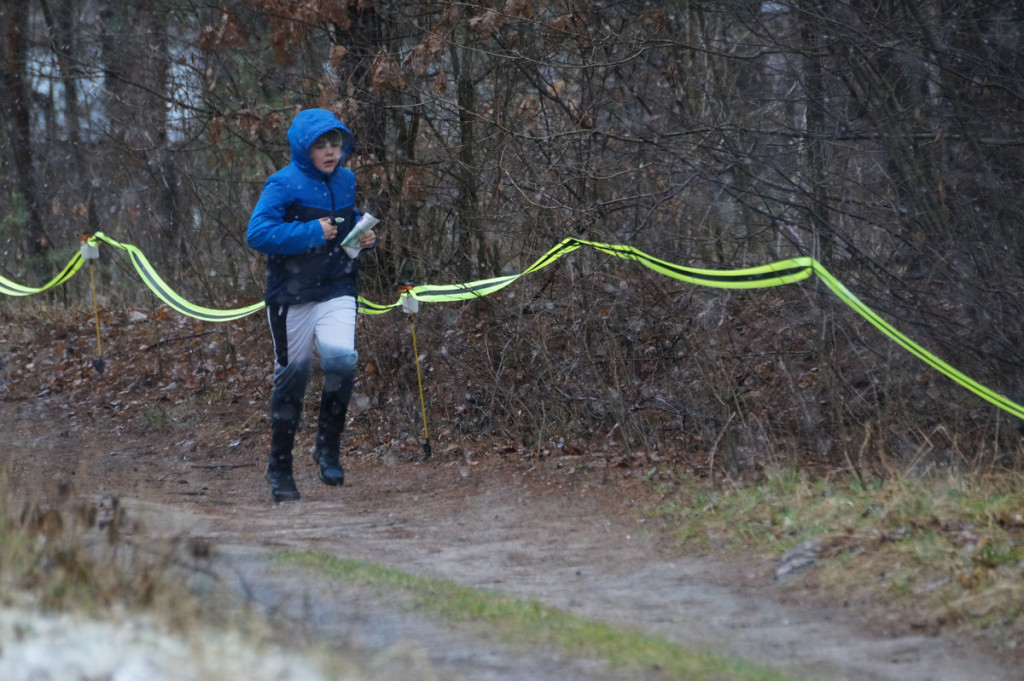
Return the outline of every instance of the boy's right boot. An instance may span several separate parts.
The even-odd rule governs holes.
[[[294,478],[289,466],[285,470],[285,467],[279,465],[275,466],[273,459],[268,467],[265,477],[270,486],[272,497],[275,503],[298,501],[300,497]]]
[[[271,326],[274,331],[276,357],[273,388],[270,401],[271,413],[271,450],[266,475],[275,502],[299,500],[299,496],[292,473],[292,452],[301,417],[303,402],[310,371],[309,361],[288,361],[286,344],[282,342],[283,348],[278,347],[279,334],[287,335],[283,323],[287,311],[285,307],[277,309],[278,316],[271,316]]]
[[[270,486],[272,496],[275,503],[298,501],[300,496],[294,480],[292,465],[293,461],[292,452],[295,436],[298,426],[298,418],[281,417],[281,410],[277,409],[274,413],[272,420],[271,450],[265,477]]]

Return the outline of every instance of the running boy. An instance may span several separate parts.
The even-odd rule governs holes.
[[[358,293],[358,262],[346,252],[341,243],[361,215],[355,208],[355,173],[341,165],[352,151],[353,137],[345,125],[328,110],[307,108],[296,115],[287,133],[291,154],[289,164],[268,177],[248,224],[247,239],[249,246],[268,255],[265,300],[275,355],[274,379],[271,400],[271,446],[266,476],[275,503],[300,499],[293,476],[292,451],[310,373],[314,344],[319,354],[324,383],[320,403],[317,438],[313,457],[319,467],[319,479],[328,486],[342,485],[345,476],[339,460],[340,445],[358,357],[355,347],[356,305]],[[377,240],[372,229],[360,238],[359,249],[372,248]]]

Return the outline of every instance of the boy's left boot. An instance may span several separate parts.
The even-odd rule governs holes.
[[[352,391],[353,377],[349,376],[325,377],[325,388],[322,394],[318,422],[318,432],[315,449],[313,456],[319,468],[319,479],[327,486],[339,486],[344,483],[345,475],[340,462],[340,437],[344,428],[348,403]],[[337,383],[330,382],[330,378],[339,378]]]

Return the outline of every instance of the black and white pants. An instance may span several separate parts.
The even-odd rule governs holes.
[[[349,295],[325,301],[285,306],[268,305],[267,311],[275,352],[274,380],[271,400],[272,454],[290,459],[293,442],[299,424],[315,348],[320,358],[320,366],[325,378],[321,403],[317,448],[337,451],[339,437],[343,428],[359,354],[355,351],[356,299]]]

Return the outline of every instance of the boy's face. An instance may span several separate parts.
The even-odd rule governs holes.
[[[310,154],[312,163],[317,169],[326,174],[331,174],[341,161],[341,145],[340,136],[328,133],[321,136],[315,140],[311,148]]]

